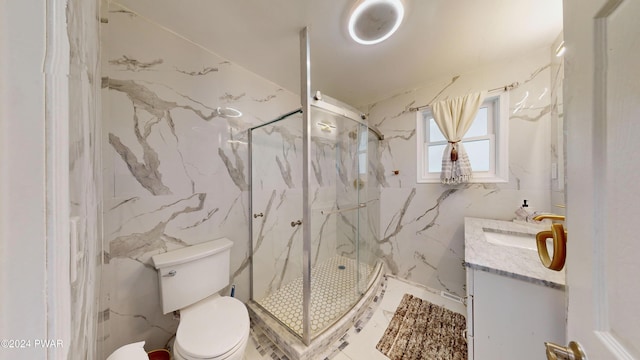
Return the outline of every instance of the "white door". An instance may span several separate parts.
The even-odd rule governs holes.
[[[589,360],[628,359],[640,359],[640,210],[640,0],[564,0],[564,36],[567,49],[565,56],[565,118],[567,122],[567,217],[568,239],[567,247],[568,339],[580,342]]]

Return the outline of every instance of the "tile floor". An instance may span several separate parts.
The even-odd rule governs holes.
[[[378,296],[378,300],[356,325],[335,344],[328,349],[326,353],[319,359],[344,360],[388,360],[388,358],[378,351],[375,347],[389,323],[404,294],[408,293],[467,316],[466,309],[464,305],[455,301],[441,297],[438,292],[413,283],[398,279],[392,276],[388,276],[385,286]],[[245,355],[244,360],[281,360],[288,359],[257,329],[252,329],[252,334]]]
[[[314,267],[311,274],[311,329],[313,334],[320,332],[332,324],[343,314],[347,311],[359,300],[360,296],[356,291],[358,275],[356,260],[341,256],[335,256]],[[302,290],[303,282],[301,276],[258,302],[266,310],[277,317],[282,323],[298,334],[302,334]],[[374,269],[366,264],[360,264],[360,275],[361,279],[367,279]]]

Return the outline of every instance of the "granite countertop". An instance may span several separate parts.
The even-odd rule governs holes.
[[[541,263],[537,251],[529,249],[491,243],[485,238],[485,229],[498,233],[508,234],[512,233],[529,234],[533,236],[535,242],[535,234],[540,231],[551,229],[549,224],[536,224],[465,217],[465,266],[506,276],[555,288],[564,289],[565,285],[565,271],[555,271],[545,268]]]

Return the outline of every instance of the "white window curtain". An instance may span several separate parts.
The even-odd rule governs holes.
[[[483,102],[487,92],[484,91],[464,96],[437,102],[431,106],[435,122],[449,143],[443,152],[441,179],[442,184],[457,184],[466,183],[470,181],[472,177],[472,171],[468,156],[461,142],[461,140],[473,122],[480,106]]]

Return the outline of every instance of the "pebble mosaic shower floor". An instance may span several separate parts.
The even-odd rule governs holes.
[[[359,300],[361,295],[356,289],[357,277],[356,260],[340,256],[335,256],[317,265],[311,270],[311,308],[310,306],[312,336],[316,335],[331,325],[337,320]],[[285,325],[299,335],[302,335],[302,296],[303,280],[301,276],[278,289],[257,302],[266,310],[275,316]],[[373,270],[371,266],[360,264],[360,275],[365,287],[368,283],[367,279]]]

